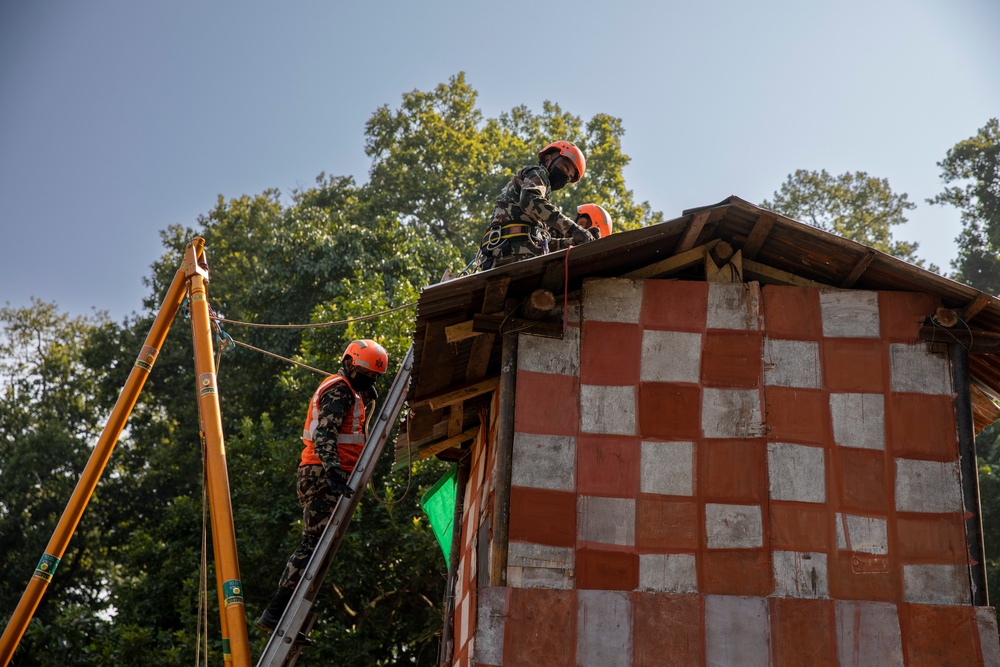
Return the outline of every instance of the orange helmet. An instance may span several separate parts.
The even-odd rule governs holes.
[[[592,203],[588,203],[578,207],[577,211],[578,215],[577,219],[578,223],[581,217],[585,216],[589,218],[591,224],[585,225],[580,225],[586,227],[595,226],[600,230],[601,239],[610,235],[612,231],[612,220],[610,214],[602,207]]]
[[[565,157],[573,163],[577,173],[576,178],[570,181],[572,184],[578,182],[583,176],[586,170],[586,160],[584,155],[580,149],[573,143],[566,141],[556,141],[543,148],[538,154],[540,162],[545,154],[554,151],[558,151],[559,155]]]
[[[366,370],[381,374],[386,372],[388,364],[388,355],[384,348],[374,340],[368,339],[353,340],[345,350],[342,360],[350,357],[354,365]]]

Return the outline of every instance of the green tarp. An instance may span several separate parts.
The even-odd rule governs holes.
[[[456,498],[456,479],[457,465],[455,465],[429,490],[422,496],[421,503],[424,511],[427,515],[432,529],[441,547],[446,564],[449,562],[452,542],[452,535]]]

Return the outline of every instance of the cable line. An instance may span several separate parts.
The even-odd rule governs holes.
[[[306,324],[264,324],[233,320],[218,317],[213,315],[211,319],[229,324],[247,326],[257,328],[292,329],[313,328],[318,328],[346,324],[363,321],[376,318],[391,313],[410,308],[417,305],[416,300],[393,308],[370,314],[356,317],[351,317],[345,320],[329,322]]]

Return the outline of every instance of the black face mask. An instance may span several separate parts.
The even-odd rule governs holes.
[[[558,190],[564,187],[568,181],[568,178],[562,170],[551,165],[547,170],[549,174],[550,183],[553,191]]]
[[[356,369],[352,369],[349,379],[350,383],[354,390],[360,393],[372,388],[378,379],[358,372]]]

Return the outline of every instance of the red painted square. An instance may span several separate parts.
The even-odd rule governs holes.
[[[768,493],[766,442],[758,439],[734,440],[718,440],[708,439],[699,442],[697,446],[698,466],[697,470],[698,490],[703,500],[713,502],[757,504],[764,502]]]
[[[536,667],[540,665],[561,665],[572,667],[575,663],[577,606],[575,592],[571,590],[528,589],[510,588],[510,605],[504,628],[504,666]]]
[[[961,514],[939,514],[907,513],[898,515],[896,520],[900,558],[908,564],[921,563],[962,564],[968,563],[968,550],[964,522]]]
[[[810,552],[824,552],[828,550],[832,539],[829,526],[829,515],[826,505],[821,505],[792,502],[772,501],[769,507],[769,515],[771,546],[779,550]]]
[[[832,452],[832,473],[838,493],[836,509],[867,513],[887,513],[890,506],[890,492],[893,482],[886,478],[886,459],[884,451],[839,447],[835,447]]]
[[[614,551],[591,548],[583,548],[576,551],[576,584],[578,589],[611,590],[633,590],[638,587],[639,559],[637,554],[620,551]]]
[[[934,295],[917,293],[897,292],[879,292],[880,326],[881,338],[893,342],[915,342],[919,340],[919,330],[926,316],[933,315],[937,307],[941,305],[940,299]]]
[[[711,594],[750,596],[767,596],[773,591],[773,575],[769,551],[742,549],[740,550],[707,550],[698,558],[699,590],[704,593]]]
[[[958,456],[957,428],[955,424],[953,403],[950,396],[892,393],[887,396],[886,407],[887,433],[890,449],[895,456],[944,461],[954,461]]]
[[[708,285],[705,281],[645,280],[641,319],[644,328],[677,331],[700,332],[705,330],[707,319],[707,303]]]
[[[510,498],[509,540],[514,541],[528,542],[553,546],[568,547],[574,545],[576,536],[576,494],[569,492],[512,486]]]
[[[829,600],[786,598],[769,599],[772,646],[772,658],[774,667],[817,667],[837,665],[834,602]]]
[[[882,393],[885,388],[884,360],[886,348],[879,339],[848,338],[827,338],[822,341],[822,375],[827,389],[836,392],[869,393]]]
[[[702,641],[701,622],[702,612],[701,595],[681,595],[636,593],[633,599],[634,618],[633,623],[634,651],[634,666],[639,667],[685,667],[702,664]]]
[[[522,371],[517,372],[515,404],[515,430],[524,433],[555,435],[576,435],[579,427],[579,379],[573,376]]]
[[[642,343],[642,329],[636,324],[584,320],[582,327],[580,350],[580,378],[582,383],[594,385],[636,385],[639,380]]]
[[[966,606],[904,604],[899,606],[900,621],[903,629],[902,642],[905,653],[906,664],[911,667],[971,666],[983,664],[978,631],[974,618],[974,608]]]
[[[717,331],[713,330],[705,334],[703,346],[701,369],[701,381],[705,386],[735,388],[751,388],[760,386],[762,374],[762,337],[759,332],[727,331]]]
[[[818,340],[822,335],[822,322],[818,291],[813,288],[768,285],[762,288],[762,301],[764,316],[764,326],[768,336],[774,338],[809,340]]]
[[[902,598],[893,574],[888,556],[842,551],[836,551],[828,557],[828,574],[830,594],[833,599],[854,600],[898,601]]]
[[[770,386],[765,388],[765,425],[768,436],[768,441],[809,444],[823,444],[832,441],[832,430],[830,424],[828,395],[824,391],[795,388]]]
[[[640,434],[645,437],[672,439],[696,438],[701,436],[701,390],[699,386],[673,383],[659,383],[651,382],[639,384],[638,401],[638,418]]]
[[[633,498],[639,493],[641,449],[639,439],[622,436],[581,434],[577,439],[577,490],[579,494],[608,497],[624,497]]]
[[[635,540],[637,549],[648,551],[694,550],[699,547],[699,534],[698,505],[695,501],[670,499],[664,496],[642,494],[636,501],[636,521]]]

